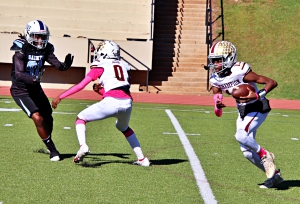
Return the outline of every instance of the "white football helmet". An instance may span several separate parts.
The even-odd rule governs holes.
[[[31,21],[27,24],[25,29],[24,30],[24,34],[26,39],[28,43],[39,49],[44,49],[46,46],[48,42],[50,33],[48,28],[42,21],[38,20],[35,20]]]
[[[120,48],[118,44],[112,41],[104,40],[106,41],[101,41],[98,45],[94,52],[94,62],[95,60],[108,59],[115,59],[119,60],[120,58]]]
[[[237,59],[237,51],[235,47],[231,42],[227,41],[221,41],[214,43],[211,48],[210,51],[208,58],[209,60],[209,67],[212,68],[214,73],[220,73],[224,71],[226,69],[230,68],[236,63]],[[215,68],[214,64],[215,60],[219,60],[222,59],[222,68],[221,70],[216,72],[214,69]]]

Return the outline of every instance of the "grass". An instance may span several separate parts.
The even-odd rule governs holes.
[[[234,43],[238,51],[238,60],[248,62],[254,71],[259,74],[267,76],[276,80],[279,85],[275,90],[269,93],[269,97],[283,99],[300,99],[300,93],[298,89],[298,80],[300,76],[300,57],[299,59],[300,52],[299,48],[300,40],[298,37],[300,34],[299,26],[300,22],[295,20],[300,18],[300,3],[296,0],[240,0],[236,1],[230,0],[223,0],[224,8],[225,39]]]
[[[300,118],[299,111],[279,110],[273,110],[258,132],[257,140],[265,148],[275,153],[277,166],[282,170],[285,181],[279,188],[269,189],[259,189],[257,185],[265,180],[265,175],[243,158],[238,145],[234,137],[235,129],[235,122],[237,114],[235,108],[225,108],[222,118],[217,118],[212,111],[214,107],[206,106],[197,106],[135,103],[130,125],[135,131],[145,154],[152,162],[152,167],[142,167],[130,165],[136,159],[132,151],[121,133],[116,130],[114,118],[87,124],[87,139],[91,152],[81,164],[74,164],[73,159],[78,149],[78,144],[74,127],[76,114],[95,101],[64,100],[55,111],[53,136],[55,143],[62,155],[63,160],[59,162],[49,162],[49,154],[41,153],[45,148],[38,136],[33,124],[22,111],[14,112],[1,111],[0,129],[1,135],[0,147],[1,151],[0,200],[3,204],[28,203],[149,203],[203,203],[187,156],[172,124],[165,110],[169,109],[179,122],[200,161],[214,195],[219,203],[299,203],[300,181],[298,177],[299,163],[299,141],[291,138],[298,138]],[[0,101],[0,108],[11,109],[18,108],[10,97],[2,97]]]

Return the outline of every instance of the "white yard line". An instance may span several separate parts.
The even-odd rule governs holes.
[[[213,204],[217,203],[206,177],[199,160],[193,149],[193,148],[189,141],[187,137],[176,118],[175,117],[170,110],[166,109],[165,111],[171,120],[172,123],[174,127],[177,132],[181,142],[188,157],[196,180],[196,182],[200,191],[200,193],[204,201],[204,203],[209,204]]]

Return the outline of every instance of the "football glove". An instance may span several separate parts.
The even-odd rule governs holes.
[[[73,62],[74,56],[69,53],[69,54],[66,55],[64,63],[62,63],[62,66],[60,70],[64,71],[68,70],[71,66]]]

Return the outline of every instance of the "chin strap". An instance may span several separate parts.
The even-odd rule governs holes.
[[[219,101],[222,102],[223,98],[223,95],[221,94],[214,94],[214,101],[215,107],[214,112],[217,117],[221,117],[222,113],[222,107],[220,110],[217,106],[217,102]]]

